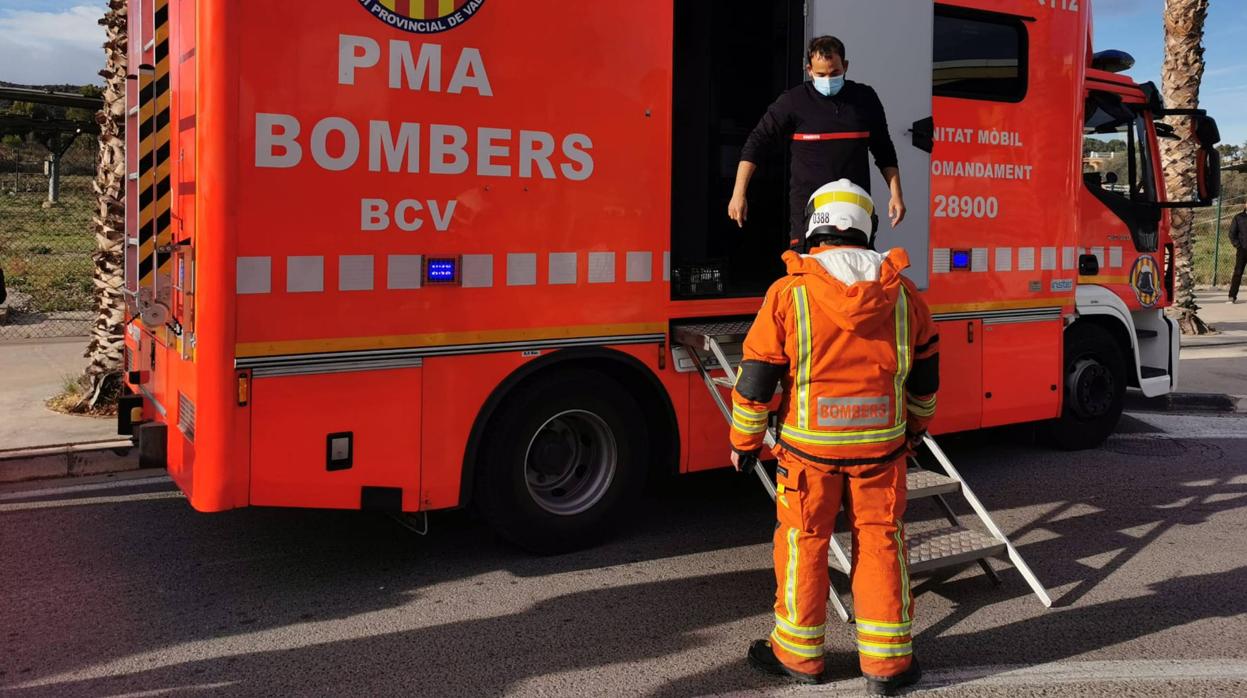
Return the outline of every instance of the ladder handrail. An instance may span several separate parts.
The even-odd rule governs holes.
[[[1052,601],[1045,588],[1039,581],[1010,540],[993,521],[985,508],[968,486],[951,461],[930,435],[926,434],[923,438],[923,442],[939,462],[949,476],[960,483],[962,495],[990,532],[994,536],[1005,545],[1011,561],[1046,608],[1052,607]]]
[[[690,357],[706,385],[712,397],[726,420],[730,424],[732,420],[731,411],[719,391],[708,371],[704,366],[696,351],[688,351]],[[753,470],[762,483],[771,499],[775,501],[777,494],[775,486],[759,461],[754,460]],[[775,441],[768,430],[764,439],[768,447],[773,447]],[[729,377],[733,378],[730,369],[724,368]]]
[[[730,425],[732,420],[732,412],[719,390],[719,385],[715,383],[697,351],[692,347],[687,347],[689,356],[722,414]],[[733,388],[735,384],[735,376],[731,369],[730,364],[718,343],[712,337],[706,337],[706,345],[715,356]],[[773,502],[778,498],[775,484],[756,457],[753,461],[753,471],[761,482]],[[843,622],[850,622],[852,618],[833,583],[829,580],[829,601]],[[845,569],[849,569],[849,564],[833,535],[830,540],[830,546],[842,561]],[[766,447],[773,449],[777,442],[769,425],[763,437]]]

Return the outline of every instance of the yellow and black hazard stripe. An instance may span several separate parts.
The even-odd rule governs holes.
[[[168,0],[156,0],[154,7],[154,71],[141,71],[139,81],[141,98],[139,140],[139,281],[140,287],[153,288],[155,272],[169,274],[172,255],[166,254],[160,261],[160,268],[156,269],[156,249],[171,246],[171,168],[170,147],[171,121],[169,15]]]

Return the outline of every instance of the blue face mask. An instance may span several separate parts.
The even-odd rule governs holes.
[[[845,84],[845,75],[831,77],[814,77],[813,83],[816,90],[821,94],[828,97],[837,95],[841,91]]]

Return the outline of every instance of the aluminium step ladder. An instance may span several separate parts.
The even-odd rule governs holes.
[[[977,563],[993,583],[1000,584],[999,578],[988,562],[988,558],[1005,556],[1022,575],[1034,593],[1046,607],[1052,606],[1051,598],[1013,545],[991,518],[988,512],[932,437],[926,435],[923,444],[943,469],[943,474],[922,467],[916,458],[911,458],[907,472],[908,500],[932,499],[949,524],[947,528],[907,535],[909,566],[911,575],[927,574]],[[741,346],[752,323],[751,320],[707,321],[673,325],[672,344],[680,349],[702,378],[713,399],[727,421],[731,421],[730,397],[724,394],[735,386],[736,368],[740,364]],[[829,566],[847,575],[851,570],[851,533],[843,532],[832,536],[829,553]],[[986,531],[964,527],[944,496],[956,494],[962,495]],[[775,485],[767,471],[755,460],[752,469],[773,501],[776,495]],[[829,600],[842,620],[849,621],[850,616],[833,585]],[[777,444],[773,422],[764,435],[765,446],[772,448]],[[717,367],[723,375],[711,374]]]

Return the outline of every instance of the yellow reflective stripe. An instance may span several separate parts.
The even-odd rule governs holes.
[[[880,658],[887,658],[905,656],[912,654],[912,642],[893,644],[864,642],[858,639],[857,643],[858,651],[862,654],[873,657]]]
[[[902,622],[911,622],[910,607],[911,602],[910,593],[910,583],[907,565],[903,528],[903,522],[898,521],[898,526],[894,536],[898,546],[898,555],[901,583],[901,595],[902,609],[901,614]]]
[[[771,634],[771,640],[785,650],[795,655],[808,658],[821,658],[824,653],[824,647],[822,642],[816,645],[803,645],[790,642],[781,637],[777,630]]]
[[[909,635],[912,631],[912,622],[891,623],[878,621],[864,620],[859,618],[855,622],[858,634],[865,634],[888,637],[903,637]]]
[[[733,410],[734,415],[739,417],[746,421],[760,421],[765,422],[770,413],[766,410],[756,411],[742,405],[736,404]]]
[[[921,399],[911,394],[907,396],[907,400],[910,404],[922,407],[934,407],[937,402],[937,396],[934,395],[927,399]]]
[[[809,639],[824,639],[826,625],[814,626],[801,626],[790,622],[781,616],[776,614],[775,618],[778,629],[789,635],[800,638]]]
[[[814,204],[815,209],[834,203],[846,203],[855,204],[866,210],[869,216],[874,214],[874,206],[873,202],[870,198],[851,192],[847,192],[839,191],[826,193],[815,197]]]
[[[798,560],[799,553],[797,545],[797,528],[790,528],[787,535],[788,549],[788,563],[786,572],[785,589],[786,610],[790,621],[795,623],[797,618],[797,609],[796,596]]]
[[[794,307],[796,312],[797,336],[798,340],[797,357],[796,395],[798,426],[803,429],[809,428],[809,390],[811,377],[812,337],[809,314],[807,289],[803,286],[796,286],[793,290]]]
[[[878,430],[825,432],[819,432],[802,429],[785,424],[781,429],[782,436],[787,440],[808,444],[819,445],[856,445],[861,444],[884,443],[902,437],[905,432],[905,425],[902,424]]]
[[[732,428],[742,433],[750,435],[762,433],[766,431],[767,426],[765,422],[759,423],[758,424],[741,422],[734,418],[732,421]]]
[[[910,371],[911,347],[909,341],[908,310],[908,300],[906,290],[902,284],[895,310],[895,333],[897,364],[897,372],[895,378],[895,386],[896,424],[903,425],[906,420],[905,411],[900,407],[904,401],[904,386]]]
[[[924,406],[919,403],[912,401],[908,401],[906,406],[909,411],[921,417],[929,417],[934,415],[936,410],[933,402],[928,406]]]

